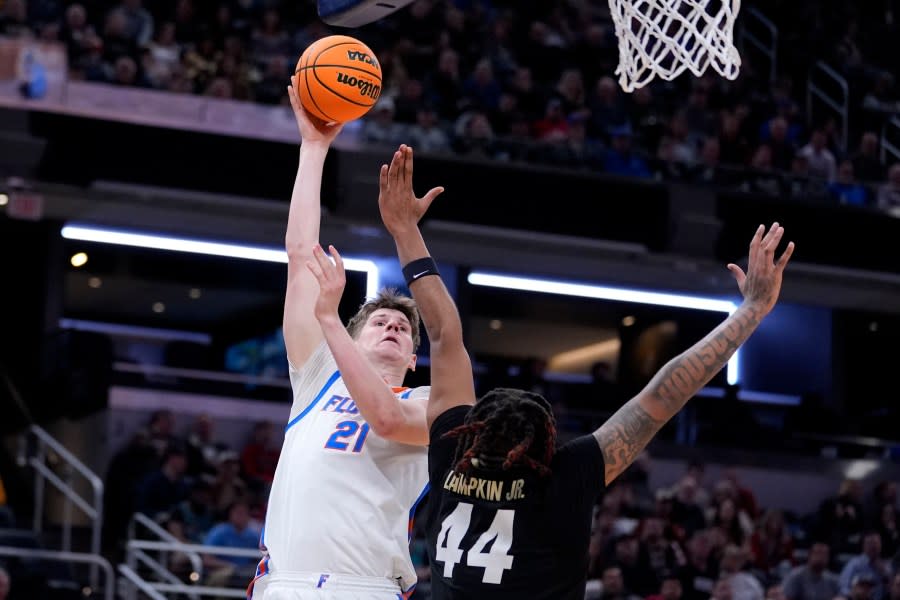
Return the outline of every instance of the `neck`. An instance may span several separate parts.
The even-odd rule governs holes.
[[[374,359],[373,364],[375,370],[389,385],[398,387],[403,385],[407,369],[406,366],[398,366],[395,364],[386,364]]]

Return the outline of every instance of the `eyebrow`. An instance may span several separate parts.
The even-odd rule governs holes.
[[[376,312],[371,315],[370,319],[381,318],[387,318],[391,315],[385,313]],[[405,324],[410,325],[409,319],[402,313],[400,313]]]

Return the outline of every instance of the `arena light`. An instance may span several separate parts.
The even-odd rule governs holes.
[[[62,229],[61,234],[66,239],[160,250],[217,256],[286,264],[288,260],[285,250],[281,249],[179,237],[142,232],[105,228],[76,224],[67,224]],[[347,270],[366,273],[366,297],[371,298],[377,294],[380,284],[380,273],[376,264],[369,260],[344,257],[344,263]]]
[[[468,276],[468,282],[472,285],[588,298],[710,311],[731,314],[738,308],[733,302],[717,299],[605,286],[504,275],[478,271],[473,271]],[[739,352],[735,352],[727,366],[726,376],[729,384],[735,385],[739,379]]]

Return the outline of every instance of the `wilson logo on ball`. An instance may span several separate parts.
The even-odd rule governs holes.
[[[344,73],[338,72],[337,77],[337,82],[352,87],[358,88],[360,95],[375,99],[379,98],[381,86],[370,81],[367,81]]]
[[[370,65],[377,67],[379,66],[378,63],[373,56],[363,52],[351,50],[347,51],[348,60],[353,61],[358,61]]]

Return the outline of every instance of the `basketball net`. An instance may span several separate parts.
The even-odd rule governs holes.
[[[608,0],[616,30],[619,52],[619,65],[616,71],[621,86],[626,93],[646,85],[656,76],[670,81],[687,69],[699,78],[710,65],[724,77],[732,80],[737,77],[741,60],[733,41],[733,27],[740,8],[740,0]]]

